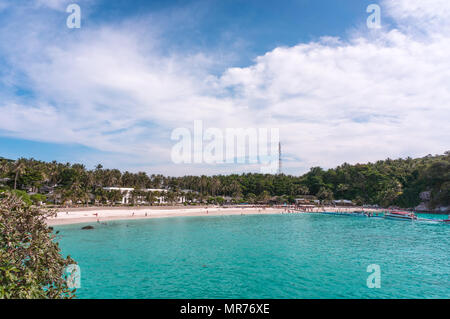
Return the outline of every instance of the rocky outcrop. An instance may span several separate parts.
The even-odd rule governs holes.
[[[417,207],[416,205],[415,210],[421,212],[425,212],[429,211],[428,205],[424,202],[421,202]]]
[[[415,210],[419,212],[440,213],[444,213],[442,214],[449,213],[450,211],[450,207],[446,206],[440,206],[433,208],[432,209],[430,203],[431,197],[431,193],[430,191],[420,192],[420,198],[422,201],[419,205],[415,207]]]

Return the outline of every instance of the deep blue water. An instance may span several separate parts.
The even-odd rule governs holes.
[[[79,298],[450,298],[450,225],[386,220],[379,218],[369,218],[305,214],[277,215],[183,217],[109,222],[105,225],[94,224],[95,230],[81,230],[82,225],[59,226],[61,246],[64,254],[70,254],[81,266],[81,288],[76,292]],[[381,288],[368,288],[366,282],[368,276],[367,265],[378,264],[381,270]]]

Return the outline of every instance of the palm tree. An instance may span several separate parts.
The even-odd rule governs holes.
[[[15,172],[14,186],[14,190],[18,189],[17,188],[17,181],[20,175],[24,173],[26,168],[25,161],[24,159],[18,159],[15,164],[14,172]]]
[[[301,186],[298,186],[297,190],[297,194],[301,195],[305,195],[309,194],[309,189],[308,187],[304,185],[299,185]]]
[[[242,188],[240,184],[235,180],[230,184],[229,188],[229,192],[234,198],[238,198],[242,197]]]
[[[265,190],[258,196],[258,200],[260,203],[267,204],[271,197],[270,198],[270,193],[268,191]]]
[[[146,193],[146,201],[152,206],[156,200],[156,197],[154,193],[150,191]]]
[[[0,159],[0,178],[7,177],[9,177],[11,173],[13,170],[13,165],[12,161],[9,161],[5,159],[1,158]],[[6,181],[7,181],[10,179],[8,178]]]
[[[8,170],[8,162],[6,160],[0,159],[0,174],[3,174],[7,172]]]

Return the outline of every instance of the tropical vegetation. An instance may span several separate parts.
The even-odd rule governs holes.
[[[26,203],[17,193],[7,191],[0,193],[0,299],[64,299],[74,297],[75,290],[69,288],[67,279],[74,274],[66,272],[67,267],[76,263],[70,257],[64,258],[55,239],[56,234],[47,226],[46,219],[54,214]]]
[[[148,188],[168,189],[164,196],[171,203],[182,191],[188,201],[221,204],[227,197],[238,203],[294,202],[295,198],[310,195],[322,201],[330,201],[334,199],[348,199],[360,204],[387,206],[414,207],[420,203],[419,193],[426,191],[430,191],[430,206],[435,207],[449,205],[450,194],[450,151],[443,155],[430,155],[421,158],[387,159],[371,163],[350,165],[345,163],[335,168],[326,170],[319,167],[313,167],[305,174],[298,176],[279,174],[274,175],[249,173],[228,175],[168,177],[158,174],[123,172],[117,169],[106,169],[101,164],[90,170],[81,164],[46,162],[23,158],[16,160],[0,159],[0,188],[25,191],[35,197],[30,197],[31,202],[55,202],[56,197],[63,202],[69,200],[73,203],[85,204],[100,203],[113,203],[119,201],[121,196],[120,191],[105,191],[103,187],[134,187],[133,199],[145,196],[150,203],[156,194],[141,191]],[[43,194],[48,196],[36,198],[36,194]],[[50,195],[45,189],[52,189]]]

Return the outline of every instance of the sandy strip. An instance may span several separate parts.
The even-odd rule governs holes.
[[[228,208],[222,207],[203,207],[185,208],[179,207],[175,209],[174,207],[140,208],[127,207],[127,208],[104,208],[88,208],[81,210],[69,210],[60,209],[56,216],[47,220],[48,226],[73,224],[119,220],[145,219],[152,218],[172,217],[193,216],[214,216],[237,215],[277,214],[287,213],[290,208],[271,208],[249,207],[232,207]],[[339,212],[362,210],[358,208],[315,207],[310,212],[319,212],[328,211],[326,212],[341,211]],[[377,211],[375,210],[369,210],[365,209],[365,211]],[[291,208],[290,212],[293,212]]]
[[[125,209],[121,210],[117,209],[111,210],[94,210],[59,212],[56,217],[48,219],[46,223],[50,226],[57,225],[73,224],[95,222],[100,221],[125,220],[170,217],[195,216],[217,216],[234,215],[267,214],[276,214],[283,213],[284,209],[276,208],[220,208],[210,207],[208,208],[165,209]]]

